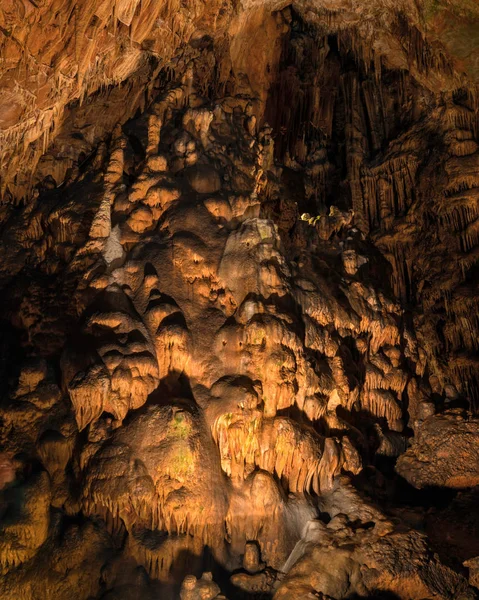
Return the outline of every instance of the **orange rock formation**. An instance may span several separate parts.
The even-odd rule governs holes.
[[[0,8],[0,286],[2,290],[0,440],[0,597],[5,600],[166,598],[188,600],[222,598],[328,599],[367,598],[472,600],[478,594],[479,514],[474,514],[479,486],[478,252],[479,246],[479,107],[478,102],[479,10],[471,0],[398,1],[280,0],[124,0],[106,1],[6,0]]]

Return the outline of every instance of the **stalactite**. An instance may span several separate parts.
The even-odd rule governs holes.
[[[358,535],[381,561],[383,538],[394,550],[399,531],[351,491],[349,479],[377,456],[398,457],[416,443],[420,429],[448,400],[477,402],[479,387],[475,355],[479,346],[475,272],[479,211],[476,206],[477,152],[472,109],[454,110],[455,103],[473,103],[464,93],[436,95],[422,88],[425,74],[444,66],[418,30],[407,27],[401,37],[411,60],[411,75],[381,56],[391,38],[374,37],[376,20],[344,22],[342,11],[318,11],[325,21],[311,27],[290,7],[276,20],[278,32],[288,19],[288,35],[267,40],[276,57],[269,65],[242,64],[235,43],[245,52],[240,6],[232,17],[238,39],[228,40],[229,14],[211,12],[208,3],[187,8],[181,1],[147,2],[134,5],[97,5],[86,14],[77,6],[72,14],[78,82],[62,64],[54,67],[54,96],[59,109],[38,111],[27,125],[0,134],[14,144],[0,158],[5,166],[19,144],[32,163],[41,152],[51,152],[43,161],[61,157],[62,127],[83,157],[60,186],[45,179],[27,206],[7,207],[4,225],[9,241],[1,271],[8,306],[4,316],[20,334],[13,347],[46,357],[45,368],[21,376],[17,394],[2,402],[0,417],[12,434],[12,456],[33,452],[34,470],[46,469],[49,490],[40,518],[26,517],[19,540],[36,539],[24,556],[0,541],[0,564],[9,577],[11,567],[32,559],[25,572],[37,572],[63,528],[91,522],[108,540],[98,546],[108,563],[101,575],[101,594],[117,593],[110,584],[123,561],[144,567],[150,577],[174,587],[188,555],[200,561],[207,550],[221,567],[234,568],[246,543],[257,542],[268,574],[282,567],[296,542],[314,552],[315,534],[328,554]],[[377,490],[382,460],[353,481]],[[102,35],[109,38],[110,54],[95,42]],[[217,57],[218,35],[224,36],[224,58]],[[42,550],[51,515],[55,531]],[[70,105],[63,123],[64,97],[83,105]],[[329,524],[320,523],[319,510],[332,516]],[[49,377],[63,380],[47,392]],[[400,552],[400,563],[408,563],[410,552]],[[351,594],[356,579],[346,571]],[[28,110],[35,110],[34,98],[26,97]],[[258,78],[264,97],[252,88]],[[270,34],[268,21],[258,29]],[[94,598],[96,588],[82,595]]]

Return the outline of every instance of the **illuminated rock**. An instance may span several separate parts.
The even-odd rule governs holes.
[[[477,75],[474,71],[475,3],[403,1],[392,7],[383,0],[349,3],[342,0],[234,2],[227,0],[76,2],[66,8],[45,1],[4,3],[0,9],[0,225],[0,286],[2,302],[0,345],[0,597],[10,600],[174,598],[221,598],[221,589],[280,598],[335,598],[387,594],[405,599],[474,597],[460,570],[465,559],[474,585],[476,549],[469,539],[449,548],[448,514],[460,519],[462,492],[452,501],[445,490],[414,492],[407,486],[467,489],[472,507],[477,474],[478,341],[477,260],[479,209]]]

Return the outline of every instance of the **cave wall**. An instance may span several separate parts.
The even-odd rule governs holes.
[[[349,2],[171,2],[155,4],[143,1],[107,5],[14,2],[2,8],[1,139],[2,230],[0,284],[2,289],[0,443],[0,587],[2,598],[144,598],[265,597],[287,598],[314,597],[475,598],[477,538],[474,516],[467,532],[454,522],[474,500],[478,477],[477,266],[478,113],[475,78],[448,35],[439,43],[444,5],[423,12],[407,0],[391,8],[378,1],[352,7]],[[452,23],[475,23],[474,7],[449,6]],[[426,488],[441,489],[433,501]]]

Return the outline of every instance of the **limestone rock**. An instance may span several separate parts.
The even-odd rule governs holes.
[[[414,486],[420,488],[427,486],[435,486],[455,488],[473,487],[479,485],[479,424],[478,420],[468,415],[464,415],[459,411],[447,411],[449,412],[428,417],[422,424],[417,433],[410,449],[398,459],[397,471]]]
[[[95,600],[221,598],[221,588],[233,597],[322,598],[372,597],[473,599],[463,565],[476,583],[477,419],[479,396],[477,260],[479,256],[477,8],[471,0],[398,1],[295,0],[166,0],[98,0],[5,0],[0,9],[0,561],[0,597]]]

